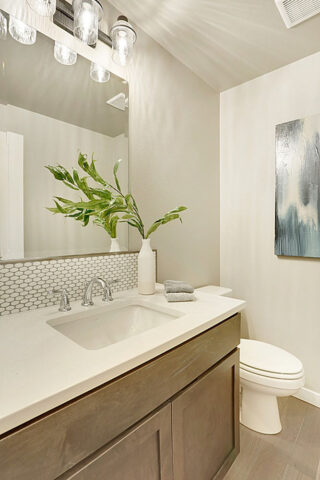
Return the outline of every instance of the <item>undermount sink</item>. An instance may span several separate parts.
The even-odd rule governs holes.
[[[130,303],[114,304],[99,308],[93,310],[56,318],[47,322],[52,327],[74,342],[83,347],[90,350],[94,350],[103,348],[107,346],[137,335],[166,323],[183,315],[173,309],[160,307],[158,308],[145,305],[142,300]]]

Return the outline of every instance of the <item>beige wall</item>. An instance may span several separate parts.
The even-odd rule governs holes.
[[[138,31],[138,41],[135,61],[129,72],[130,92],[130,102],[129,119],[130,127],[129,144],[130,160],[129,164],[131,188],[137,199],[147,225],[171,208],[185,204],[189,209],[183,216],[183,224],[176,222],[160,227],[152,236],[152,246],[158,249],[158,279],[162,281],[168,278],[184,279],[196,285],[219,283],[219,96],[214,94],[212,89],[161,47],[142,32]],[[137,250],[141,242],[135,234],[130,233],[130,247]]]
[[[249,333],[250,337],[275,344],[290,351],[303,361],[306,372],[306,387],[320,393],[320,377],[319,373],[320,357],[320,318],[319,311],[320,265],[319,260],[284,258],[274,256],[275,131],[274,125],[320,112],[320,54],[316,54],[225,92],[221,96],[221,284],[232,288],[235,296],[246,299],[248,304],[245,314],[244,334]]]

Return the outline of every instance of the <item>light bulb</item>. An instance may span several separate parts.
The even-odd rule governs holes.
[[[134,44],[136,40],[136,34],[131,24],[127,21],[126,17],[120,16],[111,29],[110,33],[112,41],[112,57],[115,63],[121,66],[125,66],[131,62],[132,58]]]
[[[90,72],[90,76],[93,81],[100,83],[105,83],[109,81],[110,77],[110,72],[104,67],[96,63],[92,62],[91,61]]]
[[[99,22],[102,18],[103,12],[102,8],[100,4],[97,0],[73,0],[74,18],[74,35],[78,38],[85,43],[89,45],[96,45],[98,38],[98,30]]]
[[[11,15],[10,14],[9,23],[9,32],[13,39],[23,44],[28,45],[33,45],[36,41],[36,30]]]
[[[119,31],[118,36],[117,53],[119,60],[121,66],[125,66],[126,64],[129,51],[127,33],[123,31]]]
[[[1,11],[0,12],[0,40],[5,40],[7,37],[7,20],[5,16],[3,15]]]
[[[48,17],[53,16],[56,10],[56,0],[27,0],[28,3],[31,8],[37,13],[42,16],[46,16]]]
[[[54,56],[56,60],[60,63],[64,65],[73,65],[76,63],[77,59],[77,53],[73,50],[70,49],[64,45],[56,41],[55,43],[54,50]]]

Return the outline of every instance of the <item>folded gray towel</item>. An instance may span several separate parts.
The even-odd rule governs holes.
[[[194,288],[189,284],[183,281],[167,280],[164,283],[164,285],[166,293],[190,293],[190,294],[194,292]]]
[[[196,299],[195,295],[190,293],[180,292],[182,293],[165,293],[165,296],[168,302],[185,302],[192,301]]]

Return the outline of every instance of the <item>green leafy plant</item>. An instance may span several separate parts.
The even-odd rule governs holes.
[[[85,195],[86,199],[80,198],[80,201],[74,201],[61,197],[54,197],[55,207],[48,208],[49,211],[62,214],[77,221],[81,221],[84,226],[88,225],[91,217],[93,223],[103,228],[112,238],[116,238],[118,222],[125,222],[138,230],[143,239],[148,238],[160,226],[174,220],[178,219],[182,222],[180,213],[188,208],[181,206],[174,209],[167,213],[152,224],[150,228],[146,231],[138,209],[137,203],[131,193],[123,194],[117,173],[121,160],[116,161],[113,170],[114,185],[103,179],[96,169],[95,161],[92,155],[91,163],[87,161],[87,155],[80,153],[78,159],[78,164],[81,169],[86,175],[81,177],[78,171],[75,168],[71,173],[61,165],[46,167],[52,174],[56,180],[60,181],[69,188]],[[94,188],[88,184],[88,180],[95,183]]]

